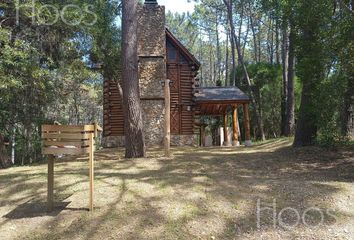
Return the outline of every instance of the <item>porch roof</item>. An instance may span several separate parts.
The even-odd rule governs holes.
[[[225,113],[231,106],[236,106],[239,104],[245,104],[251,101],[250,97],[248,96],[237,87],[204,87],[196,89],[195,98],[196,105],[200,108],[200,115],[221,115]]]
[[[248,96],[238,88],[236,87],[203,87],[201,88],[197,88],[196,91],[195,96],[195,100],[197,103],[200,102],[208,102],[213,103],[211,102],[220,103],[246,103],[251,101],[250,97]]]

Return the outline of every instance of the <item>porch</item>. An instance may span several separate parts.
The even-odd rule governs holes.
[[[250,146],[252,145],[250,133],[250,123],[249,106],[251,99],[243,92],[239,88],[235,87],[205,87],[196,89],[195,99],[196,105],[199,110],[199,116],[222,116],[223,122],[223,146],[240,146],[239,131],[238,110],[239,106],[243,108],[243,112],[245,133],[245,145]],[[200,127],[201,145],[205,147],[205,124],[201,124]],[[229,124],[228,121],[228,114],[230,111],[232,114],[232,136],[230,141],[230,139],[227,128]]]

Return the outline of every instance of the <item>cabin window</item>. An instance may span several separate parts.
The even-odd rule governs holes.
[[[173,49],[168,49],[168,59],[171,60],[175,60],[176,58],[176,51]]]
[[[171,60],[176,60],[177,52],[175,47],[168,41],[167,42],[167,51],[168,59]]]

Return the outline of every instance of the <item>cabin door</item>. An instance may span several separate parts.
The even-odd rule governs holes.
[[[170,118],[171,132],[173,134],[178,134],[180,133],[181,123],[181,112],[180,97],[180,93],[179,72],[179,66],[176,64],[168,64],[167,67],[167,78],[173,82],[170,85],[171,108],[171,120]]]

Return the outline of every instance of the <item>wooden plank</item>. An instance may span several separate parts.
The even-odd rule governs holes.
[[[90,131],[94,131],[94,126],[92,125],[42,125],[42,132],[54,132],[58,131],[63,132],[81,132]]]
[[[43,133],[42,131],[42,139],[65,139],[76,140],[80,140],[89,139],[89,134],[85,133]]]
[[[43,146],[74,146],[76,147],[87,146],[89,145],[89,141],[80,141],[82,140],[74,141],[54,141],[47,140],[43,141]]]
[[[79,155],[83,154],[88,153],[88,148],[60,148],[46,147],[42,147],[42,154],[45,155],[61,155],[65,154],[70,155]]]
[[[124,129],[124,124],[111,124],[110,126],[110,130],[111,129],[121,130]]]
[[[51,156],[48,160],[47,186],[47,211],[51,211],[53,210],[54,200],[54,157]]]

